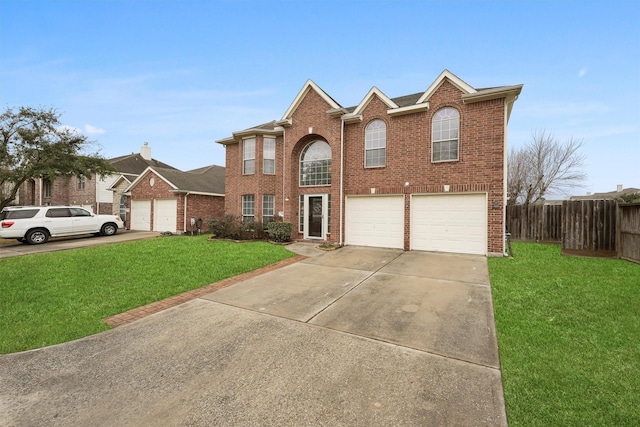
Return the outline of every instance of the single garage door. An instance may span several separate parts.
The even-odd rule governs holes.
[[[391,248],[404,248],[404,196],[377,196],[355,197],[346,197],[346,245],[369,246]]]
[[[478,194],[415,195],[411,199],[411,249],[420,250],[485,255],[487,251],[487,216],[486,193]]]
[[[131,211],[129,216],[130,220],[130,229],[134,230],[149,231],[151,230],[151,200],[131,200]]]
[[[176,233],[177,211],[177,199],[156,199],[154,209],[154,231]]]

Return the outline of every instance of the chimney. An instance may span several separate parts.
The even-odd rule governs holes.
[[[617,192],[622,192],[623,188],[623,185],[622,184],[618,184],[617,187]]]
[[[140,154],[145,160],[150,160],[152,159],[151,154],[151,149],[148,144],[148,142],[144,142],[144,145],[141,147]]]

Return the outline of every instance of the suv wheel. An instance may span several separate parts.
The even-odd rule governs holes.
[[[105,236],[110,236],[116,234],[116,233],[118,229],[117,225],[116,225],[112,223],[107,223],[102,226],[101,231],[100,233]]]
[[[25,239],[28,243],[33,245],[40,244],[47,242],[49,235],[47,231],[43,229],[34,229],[28,231],[25,237]]]

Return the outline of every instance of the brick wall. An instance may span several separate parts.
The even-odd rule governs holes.
[[[173,187],[156,174],[152,172],[148,172],[131,191],[131,196],[129,197],[128,206],[131,207],[131,200],[151,200],[151,214],[150,219],[152,228],[154,223],[155,207],[154,201],[158,199],[176,199],[176,228],[177,232],[184,232],[190,230],[190,218],[203,218],[203,230],[206,230],[206,220],[223,214],[225,202],[224,197],[192,194],[187,196],[186,229],[185,228],[184,193],[172,193]],[[130,224],[135,212],[129,212],[129,217],[126,223]],[[150,182],[153,177],[153,187]]]
[[[504,123],[504,98],[472,103],[463,103],[461,91],[445,79],[429,100],[430,108],[426,111],[392,117],[387,114],[388,107],[375,96],[362,112],[363,121],[344,125],[344,195],[370,194],[373,187],[377,194],[405,194],[405,249],[409,249],[410,194],[442,193],[445,185],[450,185],[450,192],[460,193],[483,192],[488,196],[488,252],[503,253]],[[330,242],[339,242],[340,208],[340,152],[341,118],[329,116],[326,112],[330,107],[316,91],[310,90],[304,97],[293,114],[291,126],[286,128],[284,137],[278,137],[276,177],[264,177],[261,172],[261,136],[256,137],[256,175],[242,176],[242,144],[226,144],[226,212],[241,215],[241,194],[256,194],[256,217],[261,213],[261,194],[276,194],[276,212],[283,206],[286,220],[294,224],[294,238],[302,239],[303,235],[298,232],[298,201],[301,194],[331,194],[332,204]],[[460,114],[459,161],[431,163],[431,118],[442,107],[454,107]],[[318,139],[326,141],[332,149],[332,186],[299,187],[299,161],[302,150],[308,143]],[[366,125],[373,119],[383,119],[387,127],[386,166],[378,168],[364,168],[364,133]],[[284,151],[285,168],[281,158]],[[280,188],[284,180],[284,191]]]

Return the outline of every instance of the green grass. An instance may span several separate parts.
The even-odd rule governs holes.
[[[513,244],[515,259],[490,259],[489,263],[508,419],[511,426],[640,426],[640,265],[621,260],[561,256],[559,246],[517,242]]]
[[[81,249],[0,259],[0,354],[32,349],[68,341],[109,329],[102,319],[113,315],[279,261],[294,255],[283,247],[264,242],[238,243],[222,241],[209,241],[203,236],[160,238]]]

